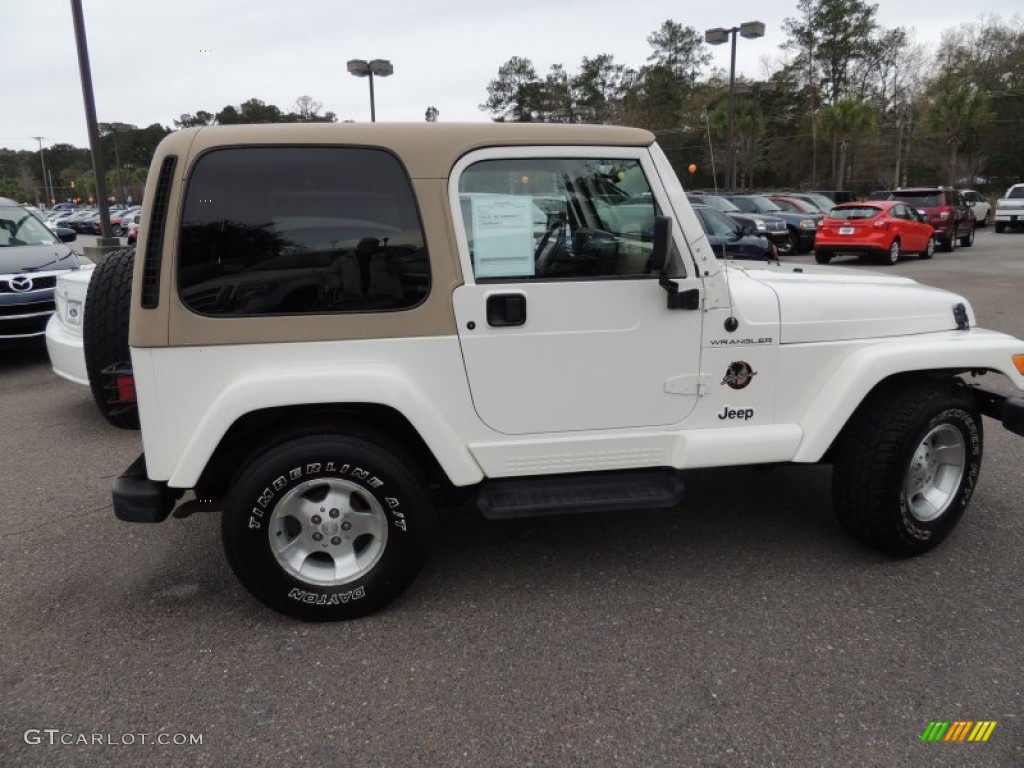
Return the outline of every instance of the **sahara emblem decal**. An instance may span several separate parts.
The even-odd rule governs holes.
[[[743,361],[737,361],[730,364],[721,383],[727,385],[731,388],[737,390],[742,389],[749,385],[752,379],[757,373],[753,370],[749,364]]]

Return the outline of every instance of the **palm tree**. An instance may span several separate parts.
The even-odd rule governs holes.
[[[990,109],[988,96],[967,87],[960,88],[942,93],[934,100],[926,114],[926,122],[930,128],[943,133],[950,148],[950,159],[948,185],[955,185],[959,149],[983,127],[992,121],[993,115]]]
[[[754,173],[765,130],[764,116],[752,98],[736,98],[734,105],[734,151],[745,167],[745,187],[752,187],[754,182]],[[708,115],[712,132],[719,141],[726,144],[728,131],[728,108],[726,102],[720,102]]]
[[[838,147],[838,164],[834,172],[836,190],[844,190],[844,181],[847,150],[856,139],[874,129],[875,125],[875,112],[867,102],[854,99],[843,99],[821,110],[817,118],[822,130],[832,138],[834,148]]]

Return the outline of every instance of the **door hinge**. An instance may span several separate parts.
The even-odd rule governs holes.
[[[673,377],[665,381],[664,388],[665,392],[670,394],[689,395],[695,395],[702,396],[706,394],[708,385],[711,378],[709,374],[688,374],[679,376]]]

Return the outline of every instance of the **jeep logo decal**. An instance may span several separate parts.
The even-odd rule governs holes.
[[[718,420],[749,420],[753,418],[755,414],[755,410],[751,408],[741,409],[732,409],[727,406],[724,406],[722,411],[718,415]]]

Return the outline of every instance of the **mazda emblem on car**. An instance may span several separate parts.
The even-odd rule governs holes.
[[[31,291],[33,287],[33,282],[31,278],[22,275],[12,278],[8,281],[11,291],[21,293]]]

